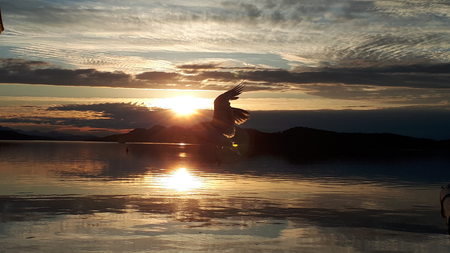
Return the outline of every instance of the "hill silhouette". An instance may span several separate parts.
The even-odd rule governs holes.
[[[1,129],[0,127],[0,140],[48,140],[48,138],[40,136],[29,135],[25,134],[19,133],[11,129],[2,127]]]
[[[231,140],[237,144],[241,152],[248,155],[269,154],[281,155],[293,157],[299,156],[318,157],[316,158],[346,155],[370,155],[404,153],[420,153],[439,150],[450,150],[450,140],[442,141],[437,141],[429,139],[424,139],[385,133],[341,133],[330,131],[301,127],[296,127],[281,132],[269,133],[263,132],[253,129],[238,129],[235,137]],[[157,126],[147,129],[136,129],[126,134],[112,135],[99,139],[103,141],[128,142],[180,142],[198,144],[211,144],[207,141],[207,137],[203,135],[202,124],[189,128],[175,126],[171,127]]]
[[[341,133],[302,127],[296,127],[277,133],[267,134],[252,130],[249,131],[253,152],[258,153],[278,154],[292,157],[301,156],[315,157],[319,158],[336,156],[353,155],[372,155],[389,154],[412,153],[421,153],[431,151],[448,149],[449,145],[444,142],[385,133],[376,133],[372,134],[364,133]]]
[[[390,154],[394,155],[403,154],[428,154],[438,152],[450,152],[450,140],[439,141],[428,139],[424,139],[386,133],[342,133],[303,127],[296,127],[280,132],[268,133],[253,129],[237,128],[236,135],[230,140],[238,144],[239,153],[250,156],[257,155],[275,155],[286,156],[294,159],[308,157],[314,159],[319,159],[352,155],[357,156]],[[104,137],[88,138],[81,140],[116,142],[124,143],[129,142],[183,143],[214,145],[205,133],[208,127],[208,123],[202,123],[192,127],[185,127],[175,126],[167,127],[156,125],[148,129],[138,128],[124,134],[117,134]],[[5,140],[73,140],[72,136],[66,139],[23,134],[8,128],[0,128],[0,139]]]
[[[55,131],[45,132],[35,131],[37,130],[32,131],[16,130],[8,127],[4,127],[0,126],[0,140],[49,140],[74,141],[95,140],[98,138],[93,135],[76,135]]]

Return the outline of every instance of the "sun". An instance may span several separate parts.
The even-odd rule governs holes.
[[[211,103],[210,99],[202,98],[187,96],[178,96],[176,97],[166,98],[154,100],[152,104],[158,107],[169,109],[173,111],[177,116],[184,116],[184,117],[196,114],[198,109],[207,109],[211,107]]]
[[[180,116],[186,116],[191,115],[196,113],[198,108],[197,101],[192,97],[175,97],[171,103],[170,109]]]

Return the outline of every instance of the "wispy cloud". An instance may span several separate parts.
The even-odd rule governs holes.
[[[44,111],[40,110],[39,115],[31,116],[26,116],[4,117],[0,118],[0,123],[30,124],[58,128],[78,127],[79,128],[119,130],[123,129],[146,128],[156,125],[163,125],[167,126],[174,125],[180,125],[187,126],[210,120],[212,115],[211,111],[207,110],[199,110],[197,114],[190,116],[189,119],[175,116],[171,110],[158,108],[149,108],[144,105],[135,103],[100,103],[98,104],[74,104],[53,106],[49,107]]]
[[[241,53],[278,54],[293,64],[323,66],[359,65],[376,66],[410,63],[422,64],[443,63],[450,61],[448,27],[450,23],[448,14],[450,7],[445,1],[368,1],[351,0],[341,1],[324,0],[318,1],[252,1],[248,0],[228,1],[172,1],[168,3],[153,1],[88,1],[0,0],[8,28],[4,37],[4,52],[20,57],[50,58],[75,67],[98,68],[102,70],[120,70],[125,67],[142,69],[142,65],[130,63],[136,55],[152,51],[191,52],[234,52]],[[101,69],[97,62],[108,62],[110,56],[117,64],[107,64]],[[142,57],[141,60],[156,61],[169,59]]]
[[[242,79],[247,80],[247,90],[299,90],[321,98],[346,99],[378,99],[395,103],[418,104],[427,102],[434,105],[448,103],[450,77],[448,71],[450,59],[450,7],[445,0],[422,1],[352,0],[337,1],[331,0],[306,1],[274,0],[254,1],[250,0],[174,1],[166,2],[138,0],[134,1],[94,1],[0,0],[6,31],[2,33],[0,82],[62,85],[149,88],[202,89],[224,90]]]

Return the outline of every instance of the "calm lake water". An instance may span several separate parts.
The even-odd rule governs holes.
[[[4,141],[0,143],[0,252],[197,252],[201,251],[224,252],[450,252],[450,238],[446,231],[445,221],[440,217],[439,196],[440,186],[450,182],[450,160],[438,155],[425,157],[322,161],[303,163],[292,163],[281,158],[271,157],[218,161],[211,149],[192,145],[137,144],[72,142]]]

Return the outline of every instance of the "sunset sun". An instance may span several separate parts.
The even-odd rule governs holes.
[[[195,114],[200,109],[207,109],[211,107],[211,102],[209,99],[187,96],[176,96],[178,97],[166,98],[157,100],[153,102],[155,106],[172,110],[177,116],[189,116]]]
[[[176,97],[172,99],[172,100],[169,107],[173,112],[180,116],[186,116],[191,115],[196,113],[200,106],[200,105],[197,99],[192,97]]]

